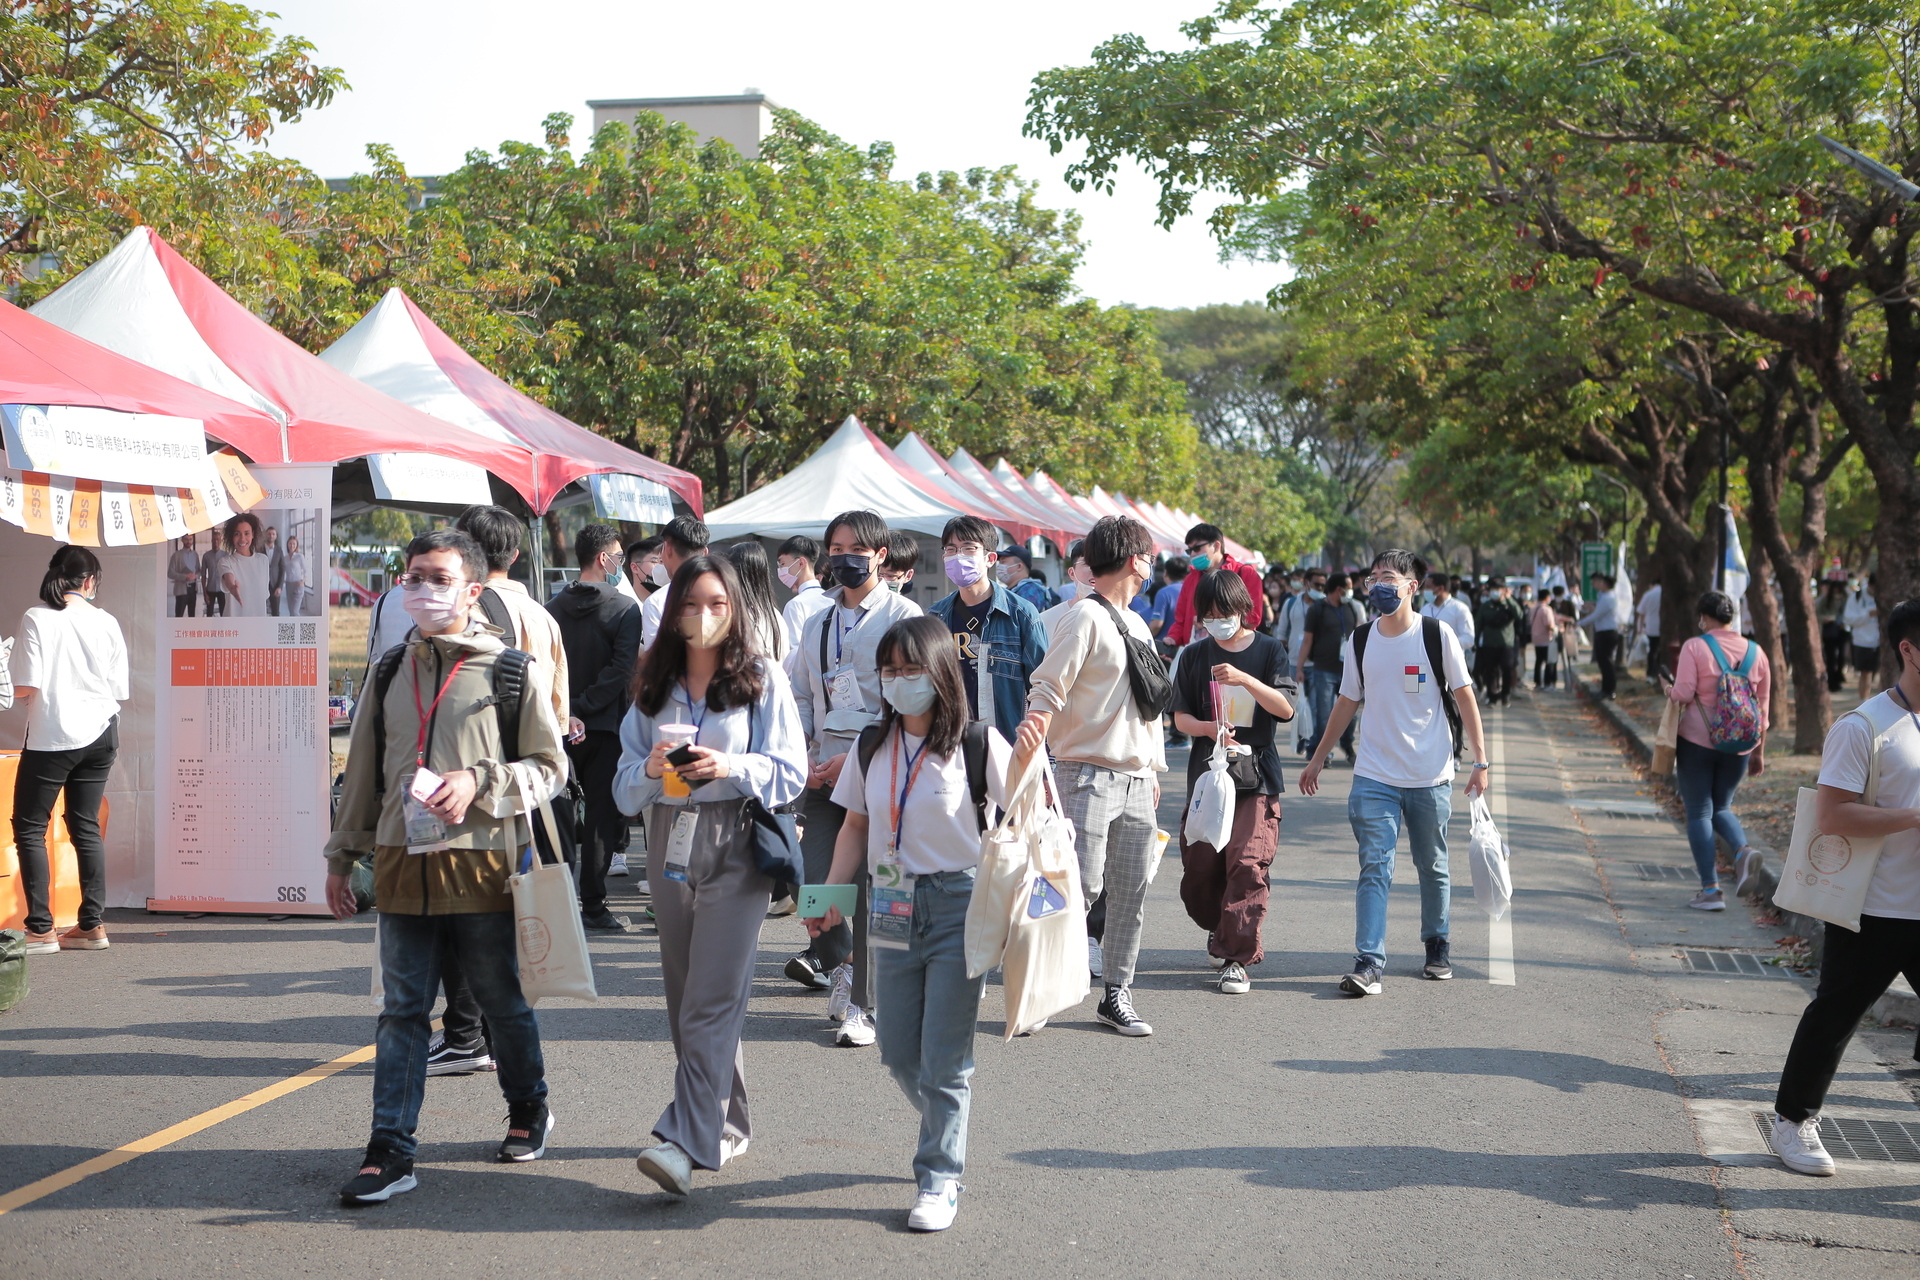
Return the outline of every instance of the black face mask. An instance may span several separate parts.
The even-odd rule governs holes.
[[[857,589],[867,582],[872,575],[872,557],[868,555],[847,555],[831,555],[828,562],[835,580],[840,586],[849,589]]]

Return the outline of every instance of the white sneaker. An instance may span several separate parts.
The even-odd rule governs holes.
[[[1250,979],[1244,967],[1237,963],[1226,963],[1221,971],[1217,983],[1219,991],[1224,994],[1246,994],[1250,989]]]
[[[910,1231],[935,1232],[945,1230],[951,1226],[957,1214],[957,1203],[960,1186],[956,1180],[946,1179],[939,1190],[919,1193],[907,1220]]]
[[[1102,945],[1099,941],[1089,937],[1088,942],[1088,965],[1091,976],[1095,978],[1103,978],[1104,972]]]
[[[638,1155],[636,1162],[638,1170],[656,1182],[662,1189],[679,1196],[690,1195],[692,1166],[690,1158],[673,1142],[664,1142]]]
[[[830,993],[826,1013],[828,1020],[836,1023],[844,1021],[852,1007],[851,994],[853,975],[851,962],[836,967],[830,974]]]
[[[835,1042],[838,1047],[870,1047],[876,1040],[876,1031],[871,1018],[863,1009],[856,1005],[850,1005],[848,1011],[837,1032]]]
[[[723,1132],[720,1143],[720,1149],[722,1165],[745,1153],[749,1146],[750,1138]]]
[[[770,918],[779,918],[794,914],[797,909],[796,899],[790,894],[771,902],[767,913]]]
[[[1816,1115],[1796,1124],[1775,1114],[1772,1123],[1772,1145],[1776,1154],[1790,1170],[1813,1176],[1832,1176],[1836,1171],[1835,1162],[1825,1149],[1819,1134],[1819,1119]]]
[[[606,875],[611,876],[626,877],[630,875],[625,856],[622,852],[611,855],[610,863]]]
[[[650,896],[650,886],[648,880],[644,878],[639,879],[636,887],[639,895],[644,896]]]

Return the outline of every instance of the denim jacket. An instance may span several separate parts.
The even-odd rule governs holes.
[[[983,651],[982,675],[991,674],[992,717],[990,721],[1010,743],[1014,738],[1025,712],[1032,674],[1047,652],[1047,635],[1033,606],[1025,599],[996,582],[980,644]],[[929,606],[927,612],[951,627],[958,598],[957,591]]]

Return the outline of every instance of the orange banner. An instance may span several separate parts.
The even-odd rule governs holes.
[[[68,539],[71,544],[91,547],[101,545],[100,515],[101,509],[100,481],[75,478],[68,527]]]
[[[236,510],[246,510],[257,504],[264,496],[264,490],[253,478],[237,455],[228,450],[221,450],[212,455],[215,467]]]
[[[46,473],[22,472],[22,506],[23,526],[27,532],[42,536],[51,536],[53,531],[49,477]]]
[[[129,503],[132,511],[134,531],[139,544],[155,544],[166,540],[159,504],[152,486],[137,486],[127,485]]]
[[[226,649],[173,648],[171,684],[176,687],[236,687],[313,686],[317,678],[316,650],[309,648],[279,650],[262,648]]]

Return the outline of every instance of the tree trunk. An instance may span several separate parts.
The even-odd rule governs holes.
[[[561,526],[558,512],[550,509],[542,518],[546,531],[549,547],[549,567],[557,568],[566,566],[569,562],[570,550]]]
[[[1781,618],[1770,583],[1772,565],[1765,547],[1757,540],[1750,563],[1750,578],[1743,605],[1752,621],[1754,639],[1766,657],[1771,672],[1768,716],[1770,727],[1783,728],[1792,714],[1786,676],[1788,668],[1781,630]]]

